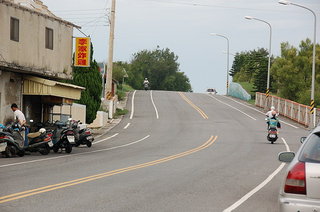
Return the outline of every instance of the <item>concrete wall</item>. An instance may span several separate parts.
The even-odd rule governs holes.
[[[53,121],[59,120],[64,121],[65,121],[70,117],[74,120],[79,120],[84,124],[85,124],[86,118],[86,105],[84,105],[73,103],[72,105],[68,105],[56,106],[53,107],[53,113],[57,115],[54,115],[53,117]]]
[[[73,27],[48,16],[41,15],[31,12],[28,10],[2,2],[0,6],[0,53],[2,57],[0,57],[0,64],[7,63],[30,68],[32,71],[42,75],[60,78],[71,78],[72,50],[72,44]],[[13,41],[10,38],[10,21],[11,17],[19,19],[19,42]],[[53,50],[45,48],[45,28],[47,27],[53,29]]]
[[[13,113],[11,109],[11,105],[12,103],[16,103],[21,109],[22,105],[22,101],[21,90],[22,84],[21,75],[10,72],[5,72],[0,69],[0,119],[0,123],[5,123],[6,121],[13,120]]]
[[[86,105],[84,105],[73,103],[71,110],[72,110],[72,119],[75,120],[80,120],[84,125],[86,122]]]
[[[108,113],[101,111],[97,111],[96,119],[89,125],[87,126],[90,128],[98,128],[102,127],[106,125],[108,120]]]

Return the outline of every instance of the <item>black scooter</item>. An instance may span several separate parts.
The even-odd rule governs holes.
[[[54,124],[55,128],[52,134],[53,135],[52,139],[54,144],[52,148],[55,153],[57,153],[61,148],[61,152],[63,150],[65,150],[66,153],[71,153],[72,151],[72,144],[76,142],[75,141],[73,129],[72,129],[66,125],[68,124],[60,121],[56,121]]]
[[[269,127],[268,131],[267,140],[271,142],[272,145],[276,140],[277,142],[278,137],[278,133],[277,128]]]
[[[80,126],[81,123],[82,122],[73,120],[72,122],[71,120],[71,125],[74,133],[75,139],[75,146],[77,147],[81,145],[87,145],[87,147],[91,147],[92,145],[93,140],[94,142],[94,137],[93,137],[91,132],[90,129],[86,128],[81,129]]]

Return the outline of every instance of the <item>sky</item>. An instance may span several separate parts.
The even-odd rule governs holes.
[[[189,78],[194,92],[204,92],[209,88],[215,88],[219,94],[226,94],[227,64],[227,40],[222,37],[209,35],[212,33],[216,33],[226,36],[230,41],[229,53],[229,68],[231,69],[234,56],[231,54],[262,48],[268,49],[270,31],[268,25],[259,21],[245,19],[244,16],[251,16],[266,21],[272,25],[271,55],[280,57],[280,43],[287,42],[297,48],[301,41],[310,38],[313,42],[314,22],[314,17],[310,11],[293,5],[280,5],[277,0],[138,0],[116,0],[116,15],[114,53],[114,61],[131,61],[134,53],[144,50],[155,50],[158,45],[161,49],[168,48],[179,57],[180,71],[184,72]],[[109,22],[108,17],[111,6],[111,0],[43,0],[44,4],[56,15],[82,27],[81,31],[92,38],[95,59],[99,62],[106,62],[108,57]],[[295,0],[291,2],[305,6],[313,10],[317,16],[317,43],[319,43],[320,35],[320,0]],[[81,32],[75,29],[74,36],[84,36]]]

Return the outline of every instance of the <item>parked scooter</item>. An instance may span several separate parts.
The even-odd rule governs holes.
[[[15,155],[17,155],[21,157],[25,155],[25,152],[22,146],[20,146],[18,142],[14,139],[14,135],[10,132],[9,133],[9,128],[5,127],[4,125],[0,124],[0,153],[6,157],[11,157]],[[21,139],[22,144],[23,146],[23,142]]]
[[[94,139],[91,132],[89,128],[85,128],[81,129],[80,125],[83,124],[79,121],[77,121],[73,120],[72,122],[71,120],[71,125],[74,133],[75,139],[75,146],[77,147],[81,145],[87,145],[87,147],[91,147]]]
[[[51,147],[53,147],[53,143],[51,138],[47,133],[45,128],[41,128],[38,132],[32,133],[27,134],[28,140],[28,145],[24,147],[25,151],[34,152],[38,152],[43,155],[45,155],[49,154]]]
[[[65,150],[66,153],[71,153],[72,151],[72,144],[76,143],[75,142],[74,134],[73,129],[69,126],[71,125],[64,122],[58,121],[57,120],[54,124],[55,128],[52,134],[53,137],[52,137],[54,145],[53,146],[53,151],[57,153],[60,150],[58,149]]]
[[[14,155],[17,155],[21,157],[25,155],[25,151],[34,152],[38,152],[43,155],[47,155],[50,151],[50,145],[53,146],[53,144],[50,137],[46,135],[46,130],[43,128],[39,130],[39,131],[35,133],[31,133],[27,134],[27,139],[24,139],[21,134],[22,128],[18,123],[10,123],[0,134],[0,138],[2,138],[2,148],[6,147],[3,153],[6,157],[10,157]],[[3,143],[6,142],[6,144]]]

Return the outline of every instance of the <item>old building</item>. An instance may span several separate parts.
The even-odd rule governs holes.
[[[72,79],[72,71],[73,29],[79,27],[54,15],[53,15],[43,3],[39,0],[0,0],[0,124],[12,119],[13,114],[10,108],[11,103],[17,103],[26,115],[27,121],[31,119],[38,121],[46,121],[52,119],[54,105],[70,104],[75,100],[80,99],[81,91],[85,88],[65,83],[58,82],[62,79]]]

